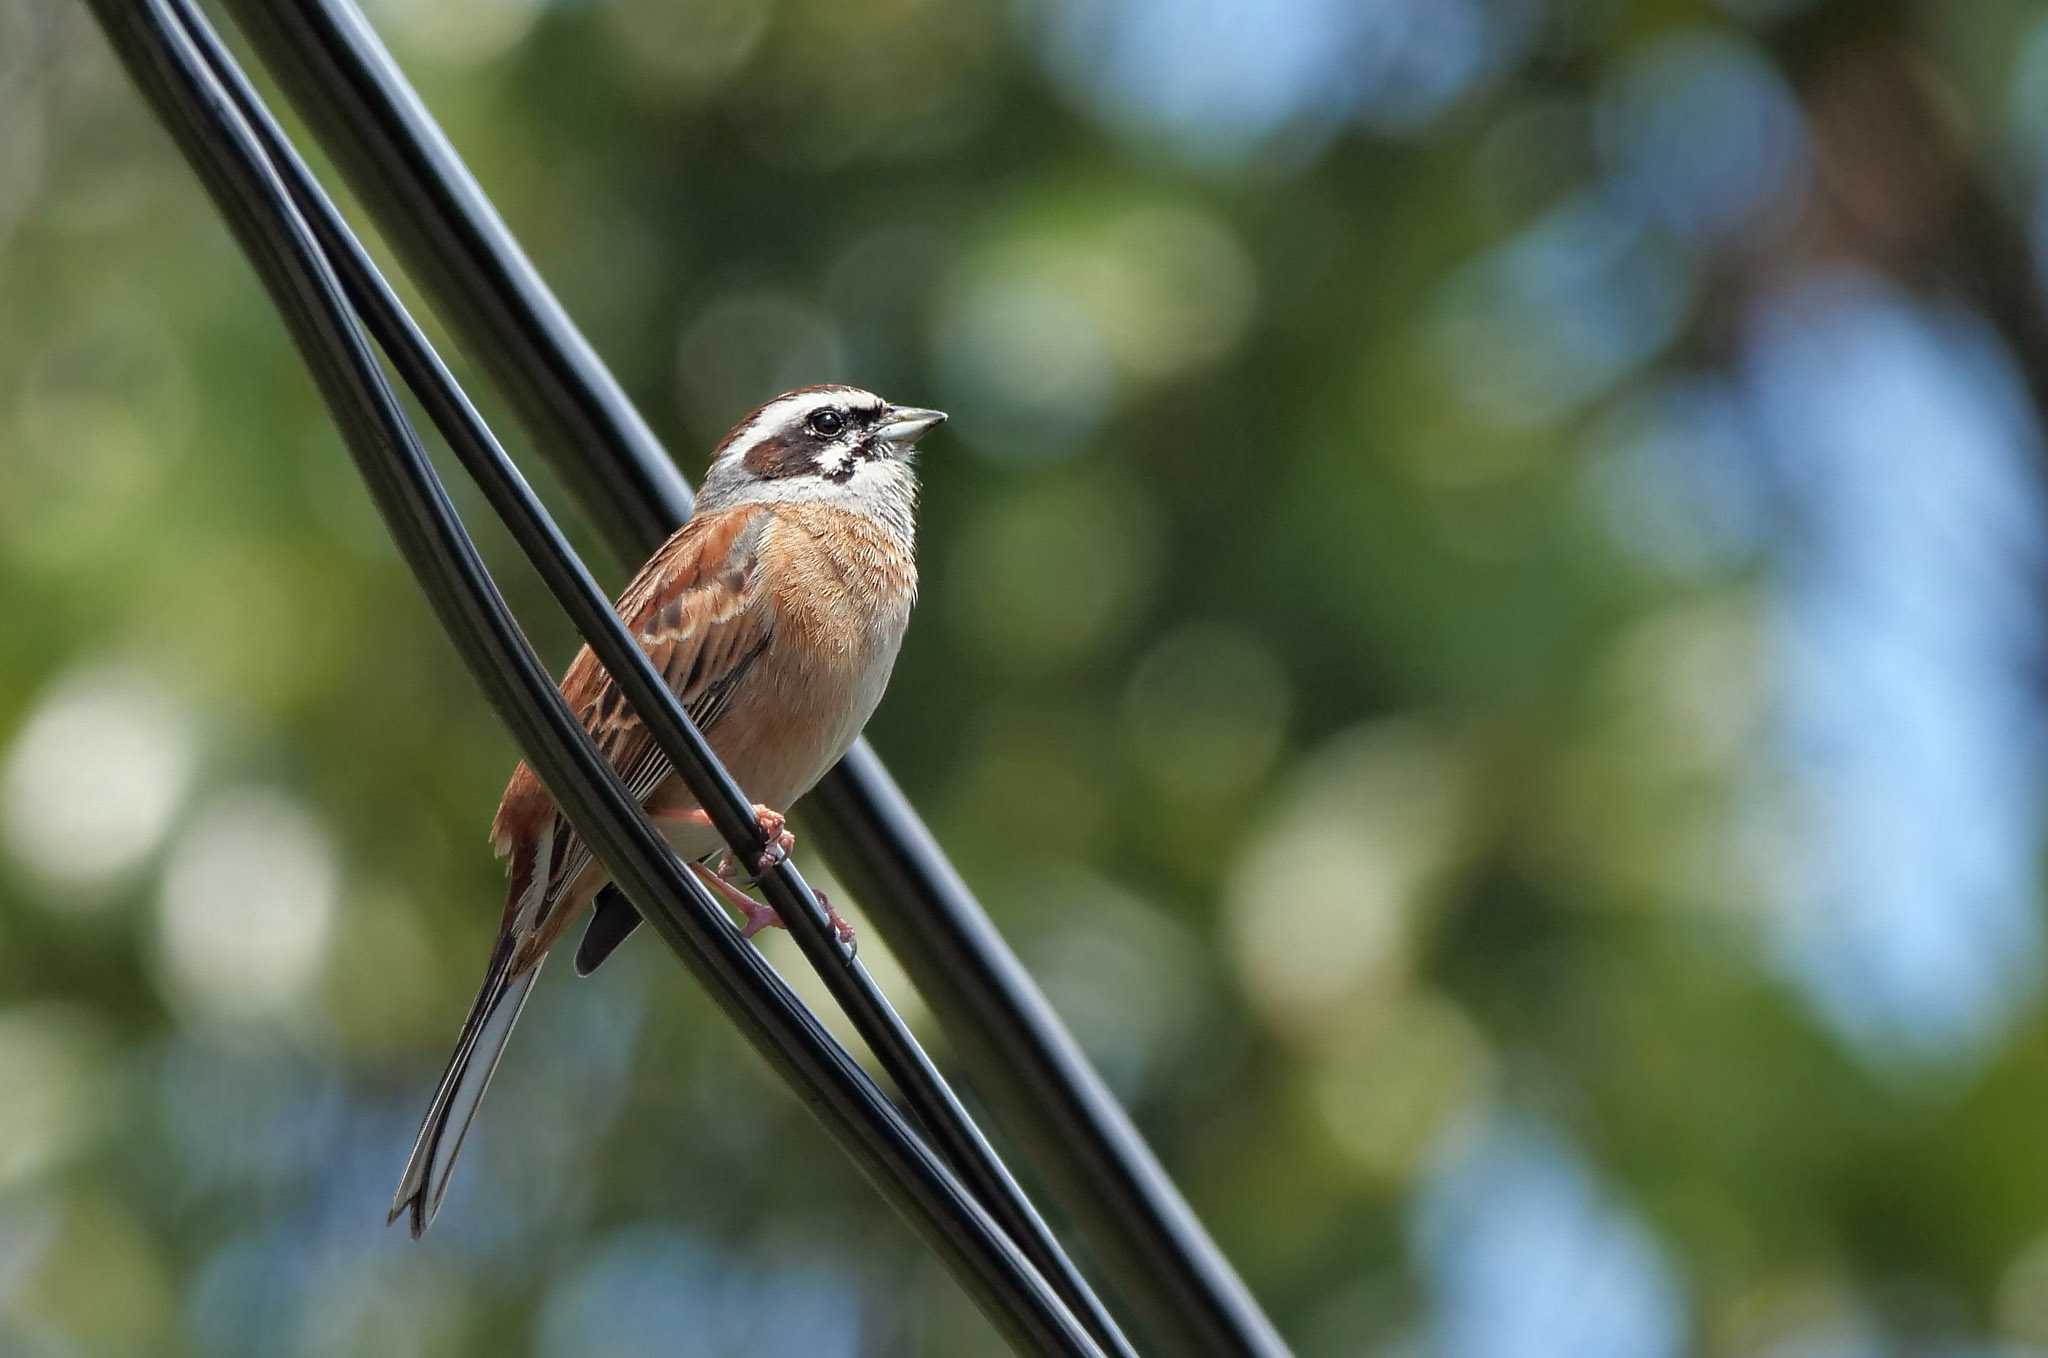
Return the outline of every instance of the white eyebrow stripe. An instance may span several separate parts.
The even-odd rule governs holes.
[[[757,411],[726,445],[725,457],[740,459],[765,436],[798,425],[814,410],[828,406],[866,407],[871,404],[878,409],[886,406],[886,402],[872,392],[849,386],[831,385],[788,393],[771,401]]]

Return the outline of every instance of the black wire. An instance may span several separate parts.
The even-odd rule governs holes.
[[[271,292],[323,392],[395,538],[463,656],[580,833],[596,848],[640,908],[742,1029],[938,1253],[1016,1347],[1091,1356],[1101,1353],[1025,1258],[751,946],[742,942],[707,893],[683,870],[566,707],[498,594],[355,323],[340,285],[257,142],[164,0],[94,0],[96,14],[125,63],[206,183]],[[201,32],[204,22],[187,8],[185,19]]]
[[[862,740],[805,802],[836,871],[876,917],[894,952],[951,1038],[972,1081],[1090,1238],[1110,1275],[1165,1348],[1173,1353],[1285,1355],[1286,1346],[869,746]],[[545,286],[359,11],[346,0],[226,0],[284,88],[469,351],[487,368],[623,562],[638,564],[689,514],[688,489],[644,422]]]
[[[188,0],[172,0],[187,30],[261,142],[371,332],[561,603],[621,686],[672,764],[690,760],[723,774],[714,755],[486,425],[205,19]],[[779,911],[859,1032],[909,1099],[918,1119],[934,1133],[949,1162],[1107,1352],[1135,1357],[1116,1325],[864,967],[841,951],[825,916],[801,878],[785,865]],[[727,776],[722,786],[692,787],[709,805],[722,796],[750,841],[731,845],[748,856],[761,848],[751,815]]]

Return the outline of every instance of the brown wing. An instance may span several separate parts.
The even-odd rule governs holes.
[[[663,546],[620,595],[616,608],[698,727],[708,735],[717,727],[739,682],[769,644],[773,614],[759,585],[758,546],[769,516],[757,506],[695,517]],[[611,677],[587,645],[577,653],[560,685],[563,695],[636,799],[644,802],[669,774],[669,764]],[[523,762],[514,773],[491,831],[503,854],[525,837],[548,832],[555,836],[542,912],[552,907],[561,890],[590,863],[592,855],[562,820],[535,775]]]

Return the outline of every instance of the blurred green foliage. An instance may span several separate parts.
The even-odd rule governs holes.
[[[1786,728],[1786,620],[1806,561],[1798,484],[1853,495],[1770,442],[1771,379],[1747,320],[1830,269],[1985,317],[2012,389],[2033,392],[2032,281],[1984,270],[2029,231],[2048,80],[2040,6],[1299,0],[1263,7],[1109,0],[382,1],[372,15],[515,232],[689,472],[733,417],[782,387],[842,378],[954,414],[924,456],[923,600],[872,738],[1281,1327],[1304,1354],[2048,1352],[2048,1163],[2039,1152],[2048,1031],[2034,1002],[2035,895],[2012,891],[1991,980],[1929,965],[1937,999],[1999,997],[1952,1042],[1899,1006],[1873,1029],[1784,944],[1819,899],[1805,808],[1834,794]],[[639,940],[593,980],[542,985],[438,1227],[421,1246],[382,1229],[382,1209],[487,947],[502,887],[483,830],[515,753],[411,586],[255,279],[79,8],[0,8],[0,778],[0,1350],[10,1353],[986,1353],[996,1343],[969,1305],[659,950]],[[565,662],[572,635],[458,474],[457,500],[546,656]],[[2031,867],[2031,833],[1982,845],[1970,803],[1900,818]],[[559,514],[570,507],[479,380],[475,392]],[[862,952],[913,1013],[916,1001],[871,929]],[[1996,581],[2037,599],[2025,552]]]

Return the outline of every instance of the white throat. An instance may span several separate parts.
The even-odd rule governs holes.
[[[715,475],[707,476],[699,502],[706,508],[720,509],[749,504],[823,504],[860,514],[886,529],[908,548],[914,546],[917,480],[908,462],[899,456],[852,460],[852,475],[840,482],[816,474],[766,479],[731,480]]]

